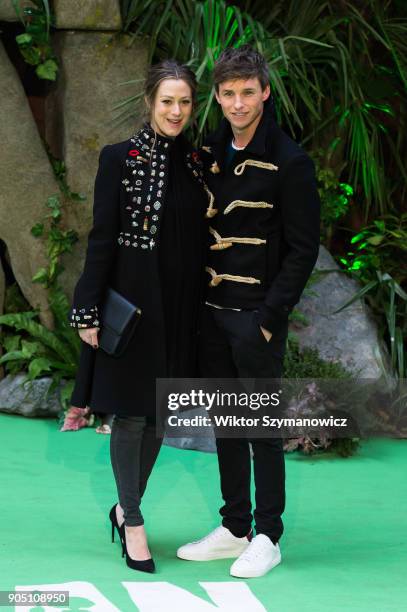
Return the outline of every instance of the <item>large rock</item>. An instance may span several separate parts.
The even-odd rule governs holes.
[[[176,429],[178,435],[173,437],[171,436],[172,430],[169,426],[162,442],[166,445],[185,450],[197,450],[205,452],[216,452],[216,441],[213,428],[205,427],[201,428],[201,435],[188,436],[188,427],[185,427],[183,432],[181,427]],[[204,407],[199,407],[183,411],[182,416],[188,418],[192,418],[198,416],[207,418],[208,414]]]
[[[122,25],[121,20],[120,4],[118,0],[55,0],[53,3],[57,29],[73,29],[96,30],[120,30]]]
[[[8,21],[12,22],[20,20],[16,13],[13,5],[12,0],[0,0],[0,21]],[[28,7],[29,6],[34,6],[34,4],[28,0],[19,0],[19,4],[20,8]]]
[[[198,450],[204,452],[216,452],[216,444],[215,435],[208,437],[183,437],[185,438],[169,437],[165,436],[163,442],[165,445],[185,450]]]
[[[22,415],[28,417],[56,417],[61,411],[61,406],[59,401],[57,391],[47,394],[52,381],[51,377],[46,377],[31,381],[25,381],[26,377],[23,373],[14,376],[10,375],[6,376],[0,383],[0,412]]]
[[[3,313],[5,294],[5,277],[1,260],[0,258],[0,315],[4,314]],[[0,380],[3,378],[4,374],[4,370],[3,366],[0,365]],[[3,350],[1,344],[0,345],[0,357],[2,356],[3,352]],[[0,333],[1,331],[1,325],[0,327]]]
[[[19,20],[15,10],[12,3],[12,0],[0,0],[0,21],[17,21]]]
[[[68,186],[74,191],[84,193],[87,197],[86,202],[69,206],[66,218],[68,226],[78,231],[81,241],[75,247],[75,252],[64,260],[66,270],[62,278],[63,285],[70,296],[82,268],[87,235],[91,224],[93,200],[93,188],[100,150],[105,144],[117,142],[129,138],[140,124],[141,120],[129,119],[119,125],[112,121],[113,115],[112,107],[121,99],[137,93],[134,86],[119,84],[131,79],[143,77],[147,67],[147,50],[145,44],[137,43],[129,46],[130,38],[126,36],[113,36],[104,33],[67,31],[57,33],[54,38],[55,49],[60,59],[61,72],[55,92],[47,99],[46,119],[47,129],[46,138],[55,154],[66,161]]]
[[[0,216],[1,220],[0,237],[7,245],[12,269],[15,277],[25,297],[32,306],[40,309],[43,323],[50,325],[52,320],[48,308],[46,292],[41,285],[32,282],[32,278],[39,268],[46,265],[44,243],[32,236],[30,230],[33,225],[42,220],[47,211],[46,202],[49,196],[60,192],[18,76],[0,41],[0,80],[1,86],[0,107],[0,141],[2,145],[0,151]]]
[[[0,258],[0,315],[3,314],[3,310],[5,297],[5,276],[1,260]],[[1,347],[0,345],[0,349],[1,351]]]
[[[308,321],[309,326],[299,329],[294,329],[301,347],[309,347],[316,348],[323,359],[339,361],[360,378],[380,378],[383,373],[382,365],[390,373],[389,357],[385,346],[379,337],[378,328],[367,305],[360,299],[339,313],[333,314],[336,310],[351,298],[360,288],[359,283],[340,272],[339,267],[325,248],[321,246],[318,260],[315,267],[316,271],[333,270],[339,270],[323,274],[319,280],[311,286],[312,295],[303,295],[297,308],[303,313]]]

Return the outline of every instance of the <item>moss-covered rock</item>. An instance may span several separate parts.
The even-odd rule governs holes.
[[[56,27],[60,29],[75,29],[108,31],[109,30],[120,30],[122,26],[119,0],[93,0],[89,1],[79,0],[54,0],[54,10],[56,22]]]
[[[91,225],[93,201],[93,188],[98,162],[99,153],[103,146],[130,138],[141,122],[141,118],[132,117],[120,123],[114,122],[114,105],[124,98],[139,93],[134,85],[120,85],[130,80],[143,77],[147,68],[147,47],[140,42],[130,45],[128,36],[97,32],[69,31],[55,33],[53,42],[60,66],[60,75],[55,88],[46,103],[46,138],[55,157],[64,159],[67,170],[67,183],[72,191],[85,194],[87,198],[85,203],[67,207],[63,215],[67,226],[77,231],[80,239],[73,255],[64,256],[64,271],[61,281],[69,297],[82,269],[87,235]]]
[[[315,266],[316,278],[309,290],[305,291],[298,306],[299,312],[307,319],[308,325],[300,327],[293,325],[301,349],[317,349],[320,356],[326,362],[339,362],[356,377],[378,379],[383,376],[383,369],[390,374],[390,365],[387,350],[380,338],[377,325],[368,306],[362,300],[358,300],[340,312],[335,312],[353,297],[360,289],[359,283],[342,272],[328,251],[321,245],[318,261]]]
[[[40,310],[42,322],[48,325],[52,325],[52,318],[49,310],[46,291],[40,284],[32,282],[32,278],[39,268],[46,264],[45,247],[41,240],[35,239],[30,229],[42,218],[45,204],[49,196],[60,191],[56,181],[20,80],[0,41],[0,81],[3,93],[0,97],[0,137],[2,145],[0,151],[0,237],[6,244],[10,258],[11,267],[23,294],[31,306]]]
[[[12,22],[19,21],[19,18],[14,8],[12,0],[0,0],[0,21],[7,21]],[[19,4],[20,8],[32,6],[36,6],[29,0],[19,0]]]

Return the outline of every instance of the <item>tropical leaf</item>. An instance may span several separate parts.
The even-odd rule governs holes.
[[[55,81],[57,77],[58,70],[58,66],[56,62],[52,59],[48,59],[43,63],[37,66],[36,71],[37,76],[41,79]]]
[[[55,334],[39,323],[33,320],[34,316],[37,316],[36,313],[26,312],[27,313],[8,314],[0,316],[0,325],[3,324],[13,327],[17,330],[23,330],[29,333],[34,338],[36,338],[41,341],[44,345],[52,350],[64,360],[66,356],[66,346],[57,338]]]
[[[25,361],[26,359],[25,355],[24,355],[23,351],[19,350],[15,350],[17,351],[10,351],[4,355],[0,357],[0,364],[5,363],[11,361]]]
[[[28,379],[32,380],[38,377],[45,372],[51,372],[51,361],[46,358],[42,357],[38,357],[30,361],[28,369]]]
[[[340,312],[355,302],[359,300],[379,284],[379,281],[372,281],[364,286],[358,291],[348,300],[332,313],[336,314]]]
[[[61,390],[60,395],[60,400],[62,405],[64,409],[68,408],[73,391],[75,381],[73,380],[68,380]]]
[[[4,349],[8,352],[21,349],[20,348],[21,340],[21,336],[17,334],[15,335],[7,335],[2,341],[2,345]]]

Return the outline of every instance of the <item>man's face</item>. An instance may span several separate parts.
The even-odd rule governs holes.
[[[269,84],[263,91],[258,77],[252,78],[231,80],[220,83],[218,92],[215,94],[218,102],[221,105],[224,116],[230,123],[235,132],[240,132],[246,129],[262,116],[264,101],[270,96],[270,89]]]

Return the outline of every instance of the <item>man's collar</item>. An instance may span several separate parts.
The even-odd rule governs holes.
[[[266,140],[270,125],[274,125],[273,112],[273,107],[270,96],[265,102],[261,119],[251,140],[246,146],[244,150],[254,155],[262,156],[266,150]],[[212,146],[219,155],[223,157],[226,146],[233,138],[233,132],[230,124],[228,120],[223,118],[218,129],[207,137],[206,144]]]

